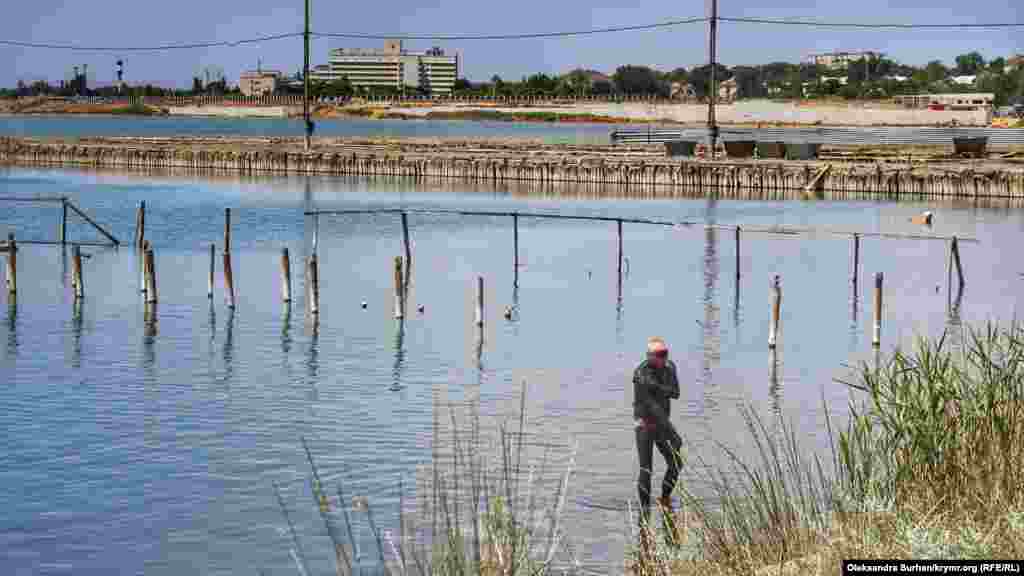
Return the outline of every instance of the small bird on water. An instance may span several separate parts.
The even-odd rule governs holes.
[[[361,304],[361,308],[366,309],[367,307],[367,303],[366,301],[362,301]]]
[[[425,306],[421,304],[422,305],[419,305],[417,309],[418,313],[422,314],[425,310]]]
[[[504,316],[506,320],[511,320],[513,315],[513,308],[510,306],[506,306],[504,313]]]

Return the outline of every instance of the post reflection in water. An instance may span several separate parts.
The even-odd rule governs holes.
[[[7,321],[8,335],[6,348],[8,357],[13,358],[16,356],[18,346],[17,327],[17,307],[16,296],[8,294],[7,311]]]
[[[158,332],[157,311],[157,303],[145,303],[144,308],[143,353],[143,367],[147,376],[147,381],[152,381],[155,367],[155,340]]]
[[[720,353],[718,307],[715,303],[715,289],[718,278],[719,268],[717,249],[717,231],[714,226],[716,222],[715,214],[716,202],[715,198],[709,198],[706,209],[705,248],[703,260],[704,280],[704,293],[703,297],[704,317],[701,327],[702,353],[702,376],[705,410],[714,410],[718,407],[715,398],[717,394],[714,390],[713,369],[720,359]]]
[[[72,340],[73,344],[72,353],[72,366],[76,369],[81,369],[81,340],[83,324],[82,311],[82,300],[79,298],[73,298],[72,325]]]
[[[959,354],[962,359],[966,351],[964,332],[964,327],[961,320],[962,312],[963,286],[959,286],[955,299],[951,302],[947,312],[946,323],[945,328],[950,345],[950,349],[955,353]]]
[[[395,358],[392,375],[393,379],[392,385],[390,391],[399,391],[403,389],[402,378],[402,369],[404,365],[405,350],[404,349],[404,339],[405,333],[404,318],[397,320],[397,327],[395,341]]]
[[[224,378],[223,380],[225,384],[230,384],[233,376],[234,368],[234,347],[233,343],[234,319],[234,309],[228,308],[225,326],[225,335],[222,350],[222,356],[224,364]]]
[[[778,374],[779,364],[776,349],[769,349],[769,363],[770,367],[769,382],[769,395],[771,399],[772,407],[772,411],[777,417],[781,418],[781,386]]]
[[[292,338],[290,333],[291,329],[291,306],[290,302],[284,302],[282,311],[283,315],[281,335],[282,354],[283,353],[285,362],[287,362],[287,356],[291,349],[292,342]]]
[[[68,251],[66,246],[61,246],[61,284],[64,288],[68,288]]]
[[[319,319],[318,315],[312,315],[307,318],[306,328],[310,338],[307,353],[306,361],[307,383],[309,387],[309,400],[315,401],[318,395],[316,386],[318,382],[319,376]]]

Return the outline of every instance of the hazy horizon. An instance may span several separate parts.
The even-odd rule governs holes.
[[[302,31],[303,3],[295,0],[288,6],[263,0],[208,2],[181,0],[171,9],[98,0],[86,4],[42,0],[8,7],[0,28],[3,40],[88,46],[149,46],[191,42],[230,41]],[[508,7],[458,0],[417,5],[407,0],[399,0],[354,13],[339,6],[312,1],[313,32],[413,35],[502,34],[584,30],[707,16],[706,2],[673,3],[657,0],[642,10],[611,5],[600,0],[589,7],[579,0],[556,3],[525,0]],[[580,67],[611,73],[619,65],[638,64],[663,70],[704,65],[707,61],[707,22],[650,30],[548,39],[440,41],[405,41],[406,49],[422,50],[435,45],[461,56],[460,75],[478,83],[495,75],[514,80],[536,72],[558,74]],[[728,66],[802,61],[817,52],[874,50],[905,64],[922,65],[936,58],[951,66],[956,55],[977,50],[988,60],[1024,52],[1024,33],[1017,28],[936,30],[847,29],[721,22],[719,26],[719,61]],[[126,82],[185,88],[207,66],[220,67],[233,85],[242,71],[256,68],[261,58],[263,67],[292,74],[302,67],[302,38],[297,37],[249,45],[156,52],[91,52],[0,46],[0,86],[13,87],[18,80],[58,82],[71,76],[72,65],[88,65],[90,85],[108,85],[115,79],[115,61],[124,60]],[[808,0],[789,0],[783,5],[760,7],[752,0],[719,3],[719,16],[876,23],[1007,23],[1024,21],[1024,8],[992,0],[962,4],[950,0],[890,2],[879,0],[824,5]],[[383,40],[312,39],[311,66],[326,62],[329,49],[340,47],[380,47]]]

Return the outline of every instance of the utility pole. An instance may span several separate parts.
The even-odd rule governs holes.
[[[711,153],[710,157],[714,159],[718,135],[718,127],[716,123],[715,112],[715,102],[717,98],[716,65],[717,21],[717,0],[711,0],[712,6],[711,10],[709,44],[710,68],[710,86],[708,118],[708,125],[709,137],[711,148]]]
[[[307,153],[311,148],[311,138],[313,130],[313,124],[310,118],[309,98],[310,94],[309,59],[310,19],[310,0],[305,0],[305,16],[304,39],[304,107],[305,135],[304,148]]]

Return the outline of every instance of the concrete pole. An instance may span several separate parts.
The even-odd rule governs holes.
[[[714,155],[716,147],[718,135],[718,130],[715,113],[715,103],[717,98],[716,63],[718,3],[717,0],[711,0],[712,8],[711,12],[709,42],[710,72],[709,93],[708,127],[711,150],[710,158],[714,159]]]
[[[311,147],[312,124],[310,118],[309,99],[310,95],[309,60],[310,18],[310,0],[305,0],[305,16],[304,39],[304,101],[305,138],[304,145],[305,151],[310,151]]]

